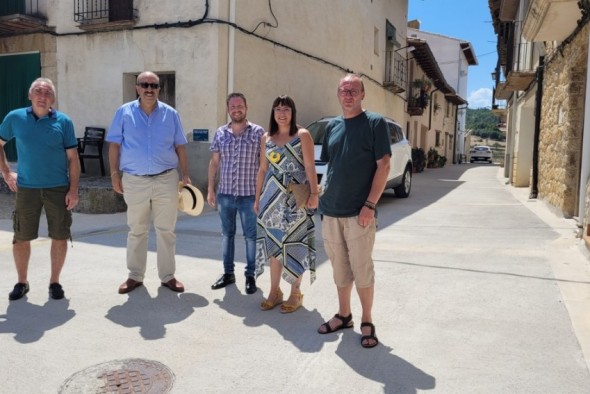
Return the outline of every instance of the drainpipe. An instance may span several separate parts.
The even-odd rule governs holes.
[[[453,151],[453,164],[457,164],[457,150],[456,152],[458,133],[458,118],[457,120],[458,115],[459,105],[455,105],[455,121],[454,130]]]
[[[434,89],[430,92],[429,103],[429,125],[428,129],[430,130],[431,129],[431,125],[433,108],[432,99],[435,92],[439,90],[437,87],[436,89]]]
[[[228,26],[228,68],[227,83],[228,95],[233,92],[234,86],[234,73],[235,51],[235,30],[232,26]],[[229,21],[233,24],[235,24],[236,8],[236,0],[230,0]]]
[[[578,202],[578,226],[582,228],[585,217],[585,211],[586,189],[590,172],[590,121],[589,123],[590,115],[590,67],[587,67],[586,85],[585,100],[583,133],[582,137],[583,141],[580,174],[580,178]],[[588,63],[590,66],[590,51],[588,54]],[[589,38],[588,46],[590,49],[590,36]]]
[[[541,118],[543,85],[544,65],[544,56],[539,56],[539,65],[537,69],[537,87],[535,101],[535,114],[534,131],[533,152],[532,177],[531,188],[529,198],[532,199],[536,199],[538,194],[538,166],[540,127]]]

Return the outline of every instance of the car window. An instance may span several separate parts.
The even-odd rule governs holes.
[[[399,142],[403,140],[404,138],[403,133],[401,129],[402,128],[396,127],[396,133],[398,141]]]
[[[315,145],[321,145],[323,142],[326,130],[325,130],[328,122],[326,121],[319,121],[313,123],[308,126],[308,129],[313,139]]]
[[[394,144],[400,141],[399,136],[399,135],[396,131],[396,127],[394,124],[387,122],[388,126],[391,140],[391,144]]]

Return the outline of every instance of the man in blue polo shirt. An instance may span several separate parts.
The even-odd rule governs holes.
[[[72,222],[71,210],[78,204],[79,198],[78,194],[80,167],[77,150],[77,142],[72,121],[67,115],[52,108],[56,98],[56,90],[52,81],[45,78],[38,78],[31,84],[28,96],[33,106],[15,110],[8,113],[0,127],[0,170],[4,180],[12,191],[16,192],[16,206],[13,215],[14,228],[13,253],[18,277],[18,281],[9,295],[9,300],[21,299],[30,290],[27,278],[29,260],[31,252],[31,241],[37,238],[42,207],[44,208],[48,225],[48,235],[51,239],[51,270],[49,294],[53,299],[64,299],[64,292],[59,280],[67,252],[67,239],[71,239],[70,227]],[[16,141],[18,159],[18,175],[11,171],[2,147],[14,137]]]
[[[122,105],[117,111],[105,139],[109,142],[109,158],[112,184],[115,191],[123,195],[127,206],[127,223],[129,227],[127,242],[127,267],[129,271],[128,279],[119,286],[119,294],[125,294],[142,285],[146,269],[149,229],[153,219],[157,240],[157,267],[162,286],[176,292],[184,292],[184,285],[175,276],[175,250],[176,242],[175,227],[177,219],[179,174],[177,166],[182,174],[182,183],[186,185],[191,183],[189,176],[186,148],[187,141],[177,111],[168,105],[158,100],[160,89],[159,78],[155,73],[147,71],[141,73],[137,78],[136,89],[139,99]]]

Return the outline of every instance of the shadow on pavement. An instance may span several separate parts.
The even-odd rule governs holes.
[[[280,306],[276,306],[274,309],[266,311],[259,310],[259,306],[264,298],[264,294],[260,289],[253,295],[244,295],[233,285],[231,285],[219,291],[224,293],[222,299],[215,299],[214,303],[230,314],[237,316],[243,319],[243,325],[250,327],[257,327],[265,325],[273,329],[296,348],[303,353],[311,353],[318,352],[322,349],[324,341],[315,334],[313,327],[317,327],[324,321],[317,309],[311,310],[307,310],[304,305],[296,313],[288,314],[282,314],[279,310]],[[307,331],[311,331],[309,335],[302,334],[302,330]]]
[[[175,293],[163,287],[159,287],[156,298],[151,298],[145,286],[141,286],[128,294],[128,298],[126,302],[121,305],[113,306],[108,312],[105,317],[115,323],[128,328],[139,327],[139,331],[142,337],[147,340],[155,340],[163,338],[166,333],[166,325],[180,322],[186,319],[193,313],[196,308],[204,308],[210,303],[203,297],[193,293]]]
[[[0,334],[15,333],[14,339],[19,342],[24,344],[36,342],[42,338],[47,331],[51,330],[63,325],[73,318],[76,314],[74,310],[69,309],[70,301],[66,299],[62,300],[54,300],[48,299],[44,305],[36,305],[28,302],[27,295],[19,300],[10,302],[5,315],[0,315]]]
[[[436,386],[436,379],[405,360],[391,353],[393,349],[381,343],[374,348],[359,350],[360,344],[360,335],[350,330],[344,330],[339,344],[336,353],[353,370],[360,375],[368,379],[382,383],[384,393],[416,393],[423,390],[433,390]],[[340,335],[336,333],[325,335]],[[377,326],[377,337],[379,335]]]

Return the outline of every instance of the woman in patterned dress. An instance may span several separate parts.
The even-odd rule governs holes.
[[[261,310],[269,310],[282,303],[281,313],[290,313],[302,306],[303,295],[300,290],[301,278],[305,271],[309,269],[311,284],[315,279],[315,247],[313,213],[318,205],[319,193],[315,168],[313,140],[308,130],[299,127],[296,122],[296,109],[294,101],[288,96],[278,96],[273,103],[270,118],[270,126],[268,132],[261,138],[261,149],[260,168],[258,174],[254,209],[258,216],[257,225],[256,260],[257,274],[261,274],[265,261],[270,260],[271,288],[267,298],[261,304]],[[310,194],[305,205],[298,209],[294,193],[289,192],[289,183],[302,184],[310,184]],[[280,288],[281,275],[291,286],[289,298],[283,304],[283,294]]]

